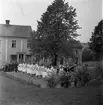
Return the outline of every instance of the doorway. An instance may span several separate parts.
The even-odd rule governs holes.
[[[24,61],[24,54],[19,54],[19,63],[23,63]]]
[[[12,63],[16,63],[17,61],[17,55],[11,55],[11,60],[10,58],[11,62]]]

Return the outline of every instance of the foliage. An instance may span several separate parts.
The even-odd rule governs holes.
[[[69,72],[70,73],[61,72],[60,74],[56,75],[52,74],[54,75],[51,75],[47,80],[46,78],[47,84],[48,86],[53,88],[54,87],[59,83],[60,85],[61,83],[61,87],[67,88],[72,85],[71,84],[73,81],[74,83],[74,85],[77,86],[84,86],[90,79],[91,81],[91,77],[88,71],[88,69],[87,65],[83,65],[85,66],[81,66],[81,70],[80,67],[77,71]]]
[[[98,64],[98,66],[97,64],[95,69],[97,70],[95,70],[96,74],[96,78],[101,77],[103,78],[103,65],[102,64]]]
[[[76,80],[78,85],[83,86],[91,79],[89,73],[84,71],[78,71],[76,76]]]
[[[102,28],[103,24],[103,20],[101,20],[95,28],[93,33],[92,34],[91,38],[90,39],[89,45],[91,50],[95,52],[96,54],[96,56],[97,60],[103,57],[103,26]]]
[[[54,77],[50,77],[50,81],[49,79],[48,83],[54,85],[52,86],[56,86],[58,82],[60,84],[61,84],[62,87],[67,88],[72,85],[70,84],[73,82],[74,82],[74,86],[83,86],[92,79],[90,74],[89,73],[88,65],[86,64],[76,67],[76,70],[73,71],[68,73],[64,72],[63,71],[59,73],[56,77],[56,79],[54,75],[52,76]],[[53,82],[50,82],[51,81]]]
[[[87,73],[89,73],[90,79],[92,79],[90,80],[95,79],[99,77],[103,77],[103,70],[102,63],[99,61],[100,62],[96,61],[92,61],[90,62],[86,62],[82,65],[84,66],[81,66],[81,69],[76,70],[79,71],[83,71]]]
[[[75,75],[75,80],[77,87],[78,85],[83,86],[90,80],[91,80],[91,75],[89,73],[89,68],[88,70],[89,65],[86,63],[82,64],[84,65],[78,66],[75,68],[76,75],[75,73],[74,77]]]
[[[92,64],[86,63],[82,64],[84,65],[78,66],[77,66],[73,72],[69,73],[61,72],[57,78],[58,78],[58,82],[61,83],[62,86],[67,88],[68,87],[70,86],[71,82],[74,82],[75,84],[75,86],[83,86],[91,80],[93,79],[97,79],[99,77],[103,78],[103,71],[102,64],[100,63],[96,63],[95,65],[91,63]]]
[[[68,5],[68,3],[65,3],[64,0],[54,0],[54,2],[50,5],[48,7],[46,12],[44,13],[43,14],[41,18],[41,23],[39,20],[38,23],[38,27],[37,32],[39,32],[39,34],[41,37],[45,36],[43,37],[50,35],[55,35],[53,36],[59,39],[61,37],[65,37],[66,39],[70,37],[70,33],[72,37],[73,36],[77,36],[77,33],[75,33],[78,28],[79,28],[77,22],[76,18],[75,20],[76,14],[76,9],[75,9],[71,6]]]
[[[53,73],[53,74],[49,76],[49,77],[45,79],[48,87],[53,88],[55,88],[58,83],[59,83],[59,79],[58,76]]]
[[[62,87],[67,88],[70,86],[70,75],[68,74],[64,74],[59,76],[60,83]]]
[[[68,88],[70,85],[70,80],[71,76],[69,74],[62,72],[58,75],[53,74],[51,75],[47,78],[46,77],[47,86],[53,88],[55,88],[58,83],[59,85],[60,83],[61,87]]]
[[[84,48],[82,54],[82,60],[83,62],[88,61],[93,61],[95,56],[95,54],[88,48]]]
[[[29,40],[30,40],[31,46],[31,50],[32,54],[35,54],[38,58],[42,57],[46,57],[51,56],[52,58],[53,64],[55,67],[57,60],[58,57],[61,53],[63,56],[67,56],[69,55],[73,57],[74,57],[73,49],[69,42],[69,40],[73,40],[74,39],[78,36],[77,31],[80,27],[78,25],[78,21],[76,19],[76,9],[71,6],[68,5],[68,3],[65,3],[64,0],[54,0],[52,4],[48,6],[48,7],[46,11],[41,17],[40,21],[38,21],[37,31],[32,34]]]

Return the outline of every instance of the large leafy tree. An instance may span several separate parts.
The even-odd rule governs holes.
[[[91,38],[90,39],[89,45],[91,50],[96,53],[96,56],[97,60],[103,57],[103,21],[102,19],[94,29],[94,33],[93,31]]]
[[[64,56],[70,56],[75,57],[74,54],[72,44],[70,44],[70,40],[74,40],[78,36],[77,31],[80,27],[78,25],[78,21],[76,19],[76,9],[71,6],[69,6],[67,2],[66,4],[64,0],[54,0],[52,4],[48,6],[47,10],[46,11],[41,17],[40,21],[38,21],[37,31],[32,33],[31,38],[30,36],[31,48],[31,52],[32,52],[40,57],[45,56],[43,57],[50,56],[53,58],[54,65],[56,65],[56,63],[58,56],[62,54]]]

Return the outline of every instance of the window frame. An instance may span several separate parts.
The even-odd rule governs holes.
[[[27,48],[30,48],[30,44],[28,39],[27,42]]]
[[[16,48],[16,40],[12,40],[12,48]]]

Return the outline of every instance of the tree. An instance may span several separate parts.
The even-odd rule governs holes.
[[[87,47],[86,46],[83,50],[82,55],[82,61],[85,61],[83,62],[88,61],[93,61],[94,59],[94,53]]]
[[[35,53],[33,54],[37,54],[37,53],[41,56],[51,56],[53,59],[53,65],[56,65],[57,59],[60,53],[61,54],[64,56],[68,56],[69,55],[73,57],[75,57],[74,55],[73,48],[68,41],[73,40],[80,34],[77,34],[77,29],[79,29],[78,22],[76,19],[76,9],[75,9],[71,6],[69,6],[67,2],[66,4],[64,0],[54,0],[52,4],[48,6],[47,10],[46,11],[41,17],[40,21],[38,21],[37,31],[30,36],[33,36],[29,39],[33,40],[29,42],[31,42],[31,52]]]
[[[103,20],[101,20],[95,28],[93,33],[92,34],[91,38],[90,39],[89,45],[90,49],[96,53],[96,58],[97,60],[103,57],[103,26],[102,28],[103,24]]]

